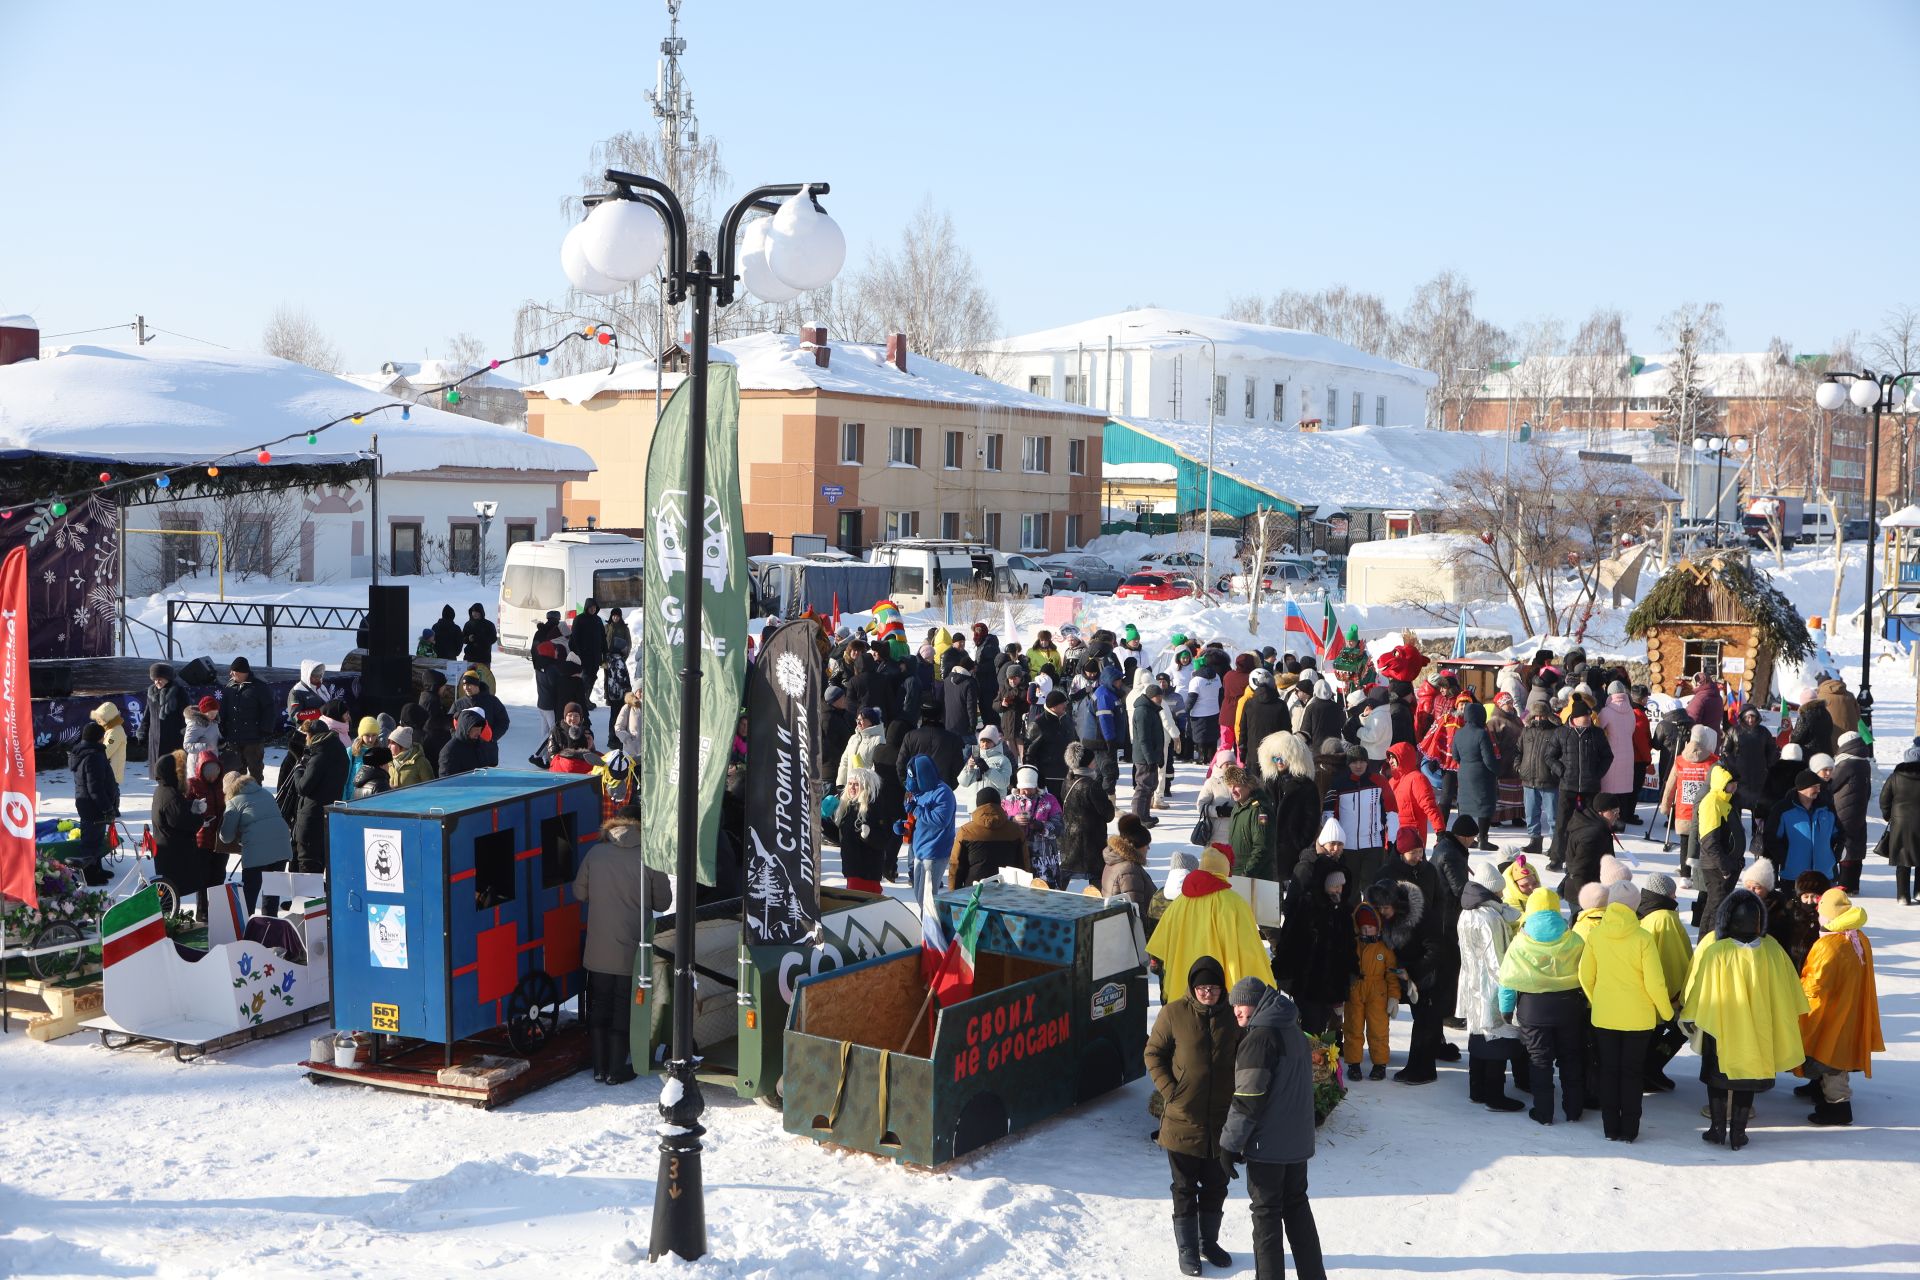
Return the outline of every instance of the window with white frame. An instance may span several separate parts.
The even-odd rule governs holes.
[[[1001,513],[989,511],[984,514],[983,519],[984,532],[983,538],[987,546],[994,548],[999,548],[1001,543],[1002,521]]]
[[[888,541],[916,537],[919,532],[919,512],[910,510],[885,512],[885,536]]]
[[[944,433],[945,444],[944,467],[948,470],[959,470],[964,468],[964,435],[962,431],[949,430]]]
[[[1065,398],[1069,403],[1080,404],[1086,404],[1086,388],[1087,380],[1084,375],[1069,374],[1064,376],[1065,392]]]
[[[984,442],[984,459],[983,470],[996,473],[1004,468],[1004,434],[994,433],[986,436]]]
[[[1339,397],[1337,389],[1329,387],[1327,392],[1326,403],[1326,419],[1325,426],[1330,429],[1338,426],[1337,416]]]
[[[1256,415],[1256,381],[1251,375],[1245,379],[1244,394],[1244,417],[1248,420],[1253,420]]]
[[[940,516],[941,537],[945,539],[959,539],[961,535],[960,512],[943,512]]]
[[[1224,416],[1226,411],[1228,391],[1228,378],[1224,375],[1216,375],[1214,379],[1213,402],[1213,411],[1216,416]]]
[[[1031,375],[1029,379],[1029,393],[1043,397],[1050,397],[1052,378],[1048,375]]]
[[[1286,383],[1277,381],[1273,385],[1273,393],[1272,416],[1274,422],[1279,423],[1286,421],[1285,407]]]
[[[1050,513],[1023,513],[1021,517],[1020,534],[1021,540],[1020,549],[1024,551],[1045,551],[1050,549],[1049,535]]]
[[[1387,400],[1384,395],[1376,396],[1375,409],[1375,426],[1386,426]]]
[[[1077,476],[1086,474],[1086,441],[1082,439],[1070,439],[1068,443],[1069,459],[1069,474]]]
[[[895,426],[889,429],[889,464],[897,466],[916,467],[920,466],[921,450],[921,428]]]
[[[840,461],[844,464],[862,464],[864,460],[864,446],[865,424],[857,422],[843,422],[841,426],[841,442]]]
[[[1065,516],[1065,542],[1067,547],[1076,548],[1082,546],[1082,515],[1070,513]]]
[[[1023,438],[1023,471],[1028,473],[1043,474],[1050,472],[1051,454],[1051,438],[1043,436],[1029,436]]]
[[[1356,391],[1352,394],[1350,424],[1356,426],[1361,425],[1364,420],[1364,393]]]

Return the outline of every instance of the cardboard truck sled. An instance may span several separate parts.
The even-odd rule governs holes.
[[[1143,931],[1130,903],[990,881],[981,887],[982,924],[977,947],[973,995],[926,1017],[916,1017],[928,992],[918,946],[797,981],[784,1043],[784,1126],[786,1131],[919,1165],[938,1165],[1144,1075],[1147,987]],[[961,889],[937,898],[949,937],[972,892]]]
[[[203,951],[176,943],[168,936],[157,893],[148,886],[109,909],[101,923],[104,1016],[85,1025],[115,1035],[197,1048],[326,1005],[329,999],[328,908],[325,898],[311,898],[288,916],[245,916],[239,886],[228,884],[209,891],[209,946]]]

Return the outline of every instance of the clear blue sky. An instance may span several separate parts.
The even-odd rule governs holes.
[[[1723,302],[1730,346],[1756,348],[1776,332],[1808,351],[1920,298],[1912,56],[1920,47],[1920,5],[1907,1],[1567,4],[762,3],[758,0],[685,0],[686,71],[705,130],[721,139],[738,190],[758,181],[827,179],[854,253],[893,235],[925,194],[952,212],[1012,333],[1148,302],[1215,313],[1231,293],[1346,282],[1402,304],[1415,284],[1444,266],[1466,273],[1496,323],[1557,314],[1572,328],[1596,303],[1622,307],[1638,350],[1657,350],[1659,316],[1687,299]],[[48,333],[146,316],[162,328],[247,348],[281,301],[308,308],[356,367],[440,350],[449,334],[469,330],[504,349],[520,299],[558,295],[559,198],[576,189],[592,142],[623,128],[651,128],[646,101],[666,12],[650,0],[444,4],[0,3],[0,312],[31,308]]]

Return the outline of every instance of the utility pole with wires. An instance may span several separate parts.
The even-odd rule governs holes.
[[[647,95],[655,117],[660,121],[661,177],[676,189],[687,189],[686,177],[680,172],[682,148],[691,148],[700,142],[692,95],[681,74],[678,59],[687,49],[687,41],[677,33],[678,15],[682,0],[665,0],[670,20],[669,36],[662,40],[656,71],[656,85]],[[663,371],[665,349],[671,338],[676,307],[669,299],[661,269],[655,349],[656,381],[656,426],[664,412]]]
[[[136,315],[135,327],[138,345],[144,346],[148,340],[147,328],[144,315]]]

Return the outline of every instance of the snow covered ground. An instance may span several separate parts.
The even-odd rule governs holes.
[[[644,1263],[657,1159],[653,1081],[611,1090],[578,1076],[491,1113],[348,1087],[310,1085],[292,1065],[307,1045],[299,1032],[188,1064],[136,1050],[113,1054],[79,1036],[42,1046],[15,1032],[0,1048],[0,1276],[264,1276],[621,1275]],[[1442,1063],[1440,1082],[1424,1088],[1361,1081],[1322,1131],[1309,1176],[1330,1270],[1339,1276],[1790,1277],[1920,1274],[1920,1226],[1912,1212],[1911,1172],[1920,1162],[1920,910],[1893,907],[1890,871],[1870,859],[1864,889],[1889,1049],[1871,1080],[1855,1079],[1855,1128],[1815,1130],[1785,1086],[1760,1099],[1750,1147],[1738,1154],[1700,1142],[1702,1091],[1689,1053],[1671,1068],[1680,1090],[1648,1098],[1641,1141],[1629,1148],[1603,1142],[1596,1118],[1547,1128],[1469,1105],[1461,1066]],[[662,1263],[665,1275],[803,1280],[849,1277],[1142,1277],[1174,1274],[1165,1159],[1151,1143],[1144,1080],[931,1174],[830,1150],[782,1133],[777,1113],[710,1092],[705,1167],[711,1252],[700,1264]],[[1240,640],[1246,611],[1105,601],[1092,606],[1091,622],[1138,621],[1150,650],[1174,629]],[[1882,772],[1898,757],[1914,719],[1914,687],[1902,661],[1875,668]],[[507,658],[497,670],[515,720],[502,759],[522,759],[538,735],[527,665]],[[1157,879],[1190,825],[1197,771],[1183,768],[1149,863]],[[1829,574],[1804,552],[1782,583],[1808,613],[1825,613]],[[1223,1237],[1241,1275],[1252,1275],[1244,1187],[1236,1184]],[[1836,635],[1833,653],[1851,687],[1859,678],[1858,633]],[[1630,839],[1643,869],[1675,870],[1675,855]],[[439,585],[415,584],[416,626],[437,614]],[[64,775],[43,779],[50,813],[70,808]],[[469,578],[444,590],[459,612],[476,596]],[[346,637],[313,636],[311,656],[335,655]],[[1411,1026],[1404,1017],[1392,1027],[1397,1067]],[[245,652],[210,636],[192,651]],[[1261,641],[1279,644],[1277,617],[1261,625]]]

